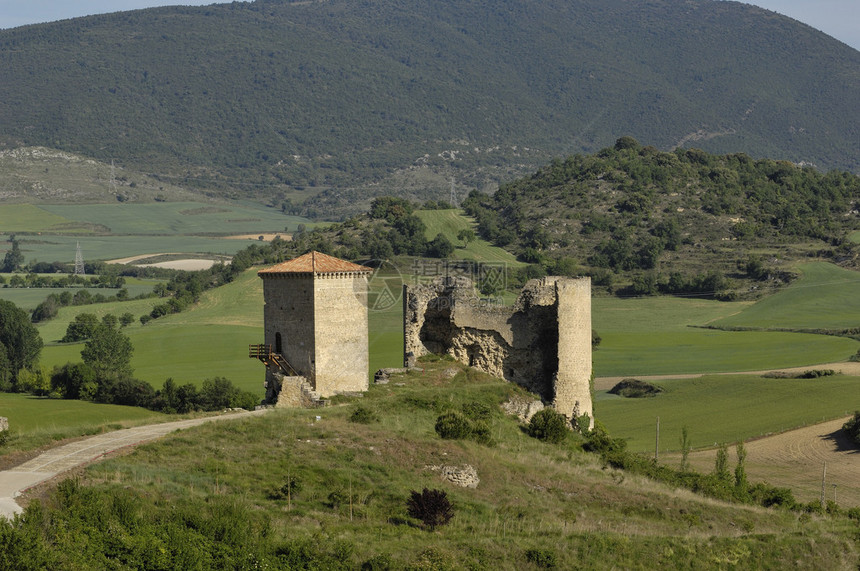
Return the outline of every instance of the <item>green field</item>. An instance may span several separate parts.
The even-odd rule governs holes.
[[[800,265],[796,268],[801,272],[801,277],[783,290],[756,303],[737,314],[724,317],[713,322],[716,326],[747,326],[769,328],[818,328],[835,329],[860,327],[860,272],[843,269],[830,263],[819,262]]]
[[[0,299],[11,301],[23,309],[31,310],[52,294],[59,294],[67,290],[56,288],[13,288],[0,286]],[[164,280],[143,279],[128,277],[123,287],[128,290],[130,298],[143,294],[151,293],[154,285]],[[68,289],[73,295],[80,290],[85,289],[92,295],[101,294],[107,297],[116,295],[117,289],[110,288],[76,288]],[[0,274],[8,281],[10,274]]]
[[[660,446],[663,451],[680,449],[679,440],[682,427],[687,425],[694,448],[705,447],[720,443],[744,440],[848,415],[858,406],[856,398],[860,391],[860,377],[835,376],[816,379],[771,379],[747,375],[712,375],[694,379],[658,381],[654,383],[664,388],[666,392],[650,398],[622,398],[600,390],[595,396],[595,415],[608,429],[613,436],[627,439],[633,451],[654,451],[656,419],[660,418]]]
[[[855,243],[860,243],[860,231],[855,231],[848,235],[849,240]]]
[[[593,354],[595,376],[647,375],[707,372],[735,372],[843,361],[857,351],[858,343],[850,339],[828,336],[779,332],[730,332],[689,327],[693,325],[706,325],[756,308],[748,302],[734,303],[666,297],[650,297],[621,299],[613,297],[594,298],[592,308],[593,326],[602,338],[601,344]],[[772,305],[771,312],[761,314],[763,319],[780,309]],[[823,285],[815,290],[820,296],[827,286]],[[831,287],[841,289],[842,283]]]
[[[58,214],[51,213],[38,206],[27,204],[4,204],[0,210],[0,233],[29,232],[41,232],[55,226],[74,223],[74,221]]]
[[[460,209],[450,209],[446,210],[419,210],[414,213],[427,225],[425,234],[428,239],[433,239],[440,233],[444,235],[457,247],[452,257],[457,259],[508,264],[514,266],[522,266],[526,264],[516,260],[513,254],[478,237],[463,248],[463,241],[457,238],[457,234],[464,229],[474,229],[475,224],[473,219],[464,215]]]
[[[64,431],[80,425],[88,425],[95,426],[118,422],[124,420],[156,419],[166,418],[166,415],[137,407],[98,404],[84,401],[41,398],[22,394],[0,393],[0,415],[8,418],[11,426],[16,432],[53,431]]]
[[[38,207],[51,220],[71,221],[99,226],[114,234],[157,235],[174,235],[215,233],[219,234],[236,233],[295,230],[298,224],[309,224],[308,220],[301,217],[284,215],[278,210],[250,204],[244,205],[220,203],[212,204],[185,202],[166,202],[150,204],[128,203],[75,205],[45,205]],[[33,217],[19,221],[10,220],[8,226],[2,226],[6,232],[64,230],[56,223],[38,228],[27,226],[34,222]]]

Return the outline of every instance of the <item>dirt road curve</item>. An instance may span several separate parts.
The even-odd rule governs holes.
[[[825,490],[828,501],[835,498],[842,508],[860,505],[860,450],[846,438],[840,428],[850,416],[840,419],[819,424],[748,442],[744,445],[747,451],[746,470],[750,482],[766,481],[772,485],[791,488],[798,500],[806,502],[820,500],[822,478],[826,461]],[[697,470],[706,473],[713,470],[716,450],[690,453],[690,464]],[[733,447],[730,451],[730,462],[736,460]],[[673,454],[669,464],[677,462],[677,455]]]
[[[111,452],[127,447],[157,439],[171,432],[199,425],[208,422],[230,420],[265,414],[266,410],[242,412],[209,417],[143,426],[100,434],[49,450],[25,463],[8,470],[0,472],[0,515],[10,518],[23,510],[14,499],[28,488],[73,468],[99,459]]]

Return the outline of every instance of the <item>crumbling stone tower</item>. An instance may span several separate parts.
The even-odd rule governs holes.
[[[591,338],[591,278],[568,278],[551,276],[527,282],[512,308],[488,305],[475,296],[473,283],[465,278],[440,278],[432,284],[404,285],[404,350],[408,359],[430,353],[447,354],[466,364],[520,385],[541,396],[542,400],[572,420],[585,413],[593,419],[591,388],[592,361]]]
[[[336,394],[364,391],[368,389],[368,321],[367,298],[369,268],[314,251],[257,272],[263,280],[265,345],[251,346],[251,357],[257,357],[266,364],[267,400],[287,406],[307,404],[308,397],[328,397]],[[284,395],[278,394],[289,385],[293,396],[289,399],[297,402],[284,403]],[[308,392],[303,382],[317,395],[301,395]]]

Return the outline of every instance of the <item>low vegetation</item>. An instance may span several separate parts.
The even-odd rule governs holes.
[[[374,387],[358,402],[350,400],[319,410],[276,410],[263,417],[194,428],[137,448],[133,453],[91,465],[79,477],[31,498],[22,519],[0,525],[0,557],[7,568],[89,569],[118,564],[146,569],[194,565],[199,568],[261,567],[347,569],[502,569],[551,568],[568,561],[595,568],[610,564],[625,568],[710,567],[731,564],[747,567],[835,568],[858,559],[853,522],[837,510],[789,511],[787,497],[765,487],[772,508],[720,501],[675,488],[680,480],[665,486],[637,468],[617,469],[614,463],[637,464],[650,471],[651,461],[621,450],[617,441],[598,429],[582,437],[572,432],[559,444],[541,444],[524,434],[516,419],[500,414],[499,405],[521,389],[445,361],[424,361],[424,371],[399,375],[397,383]],[[465,440],[444,440],[435,433],[433,424],[442,410],[491,410],[488,424],[497,443],[493,448]],[[476,489],[453,487],[427,465],[473,465],[482,479]],[[729,497],[733,497],[739,472],[729,464],[697,478],[699,482],[724,482]],[[349,421],[358,405],[378,412],[379,421],[366,425]],[[599,455],[582,451],[596,441],[604,444]],[[671,472],[679,479],[695,477]]]
[[[844,424],[843,429],[850,439],[856,444],[860,445],[860,411],[855,411],[853,417]]]

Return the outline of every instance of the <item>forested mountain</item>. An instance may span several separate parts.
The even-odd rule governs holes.
[[[665,151],[681,144],[721,153],[735,152],[859,171],[860,52],[794,20],[741,3],[704,0],[544,0],[477,0],[416,2],[407,0],[296,2],[260,0],[198,7],[168,7],[102,15],[0,31],[0,141],[7,148],[34,144],[73,152],[160,176],[166,181],[237,195],[298,201],[313,195],[305,210],[320,215],[338,215],[367,202],[367,196],[395,190],[402,195],[440,198],[454,178],[459,188],[491,189],[556,157],[603,148],[625,133]]]

